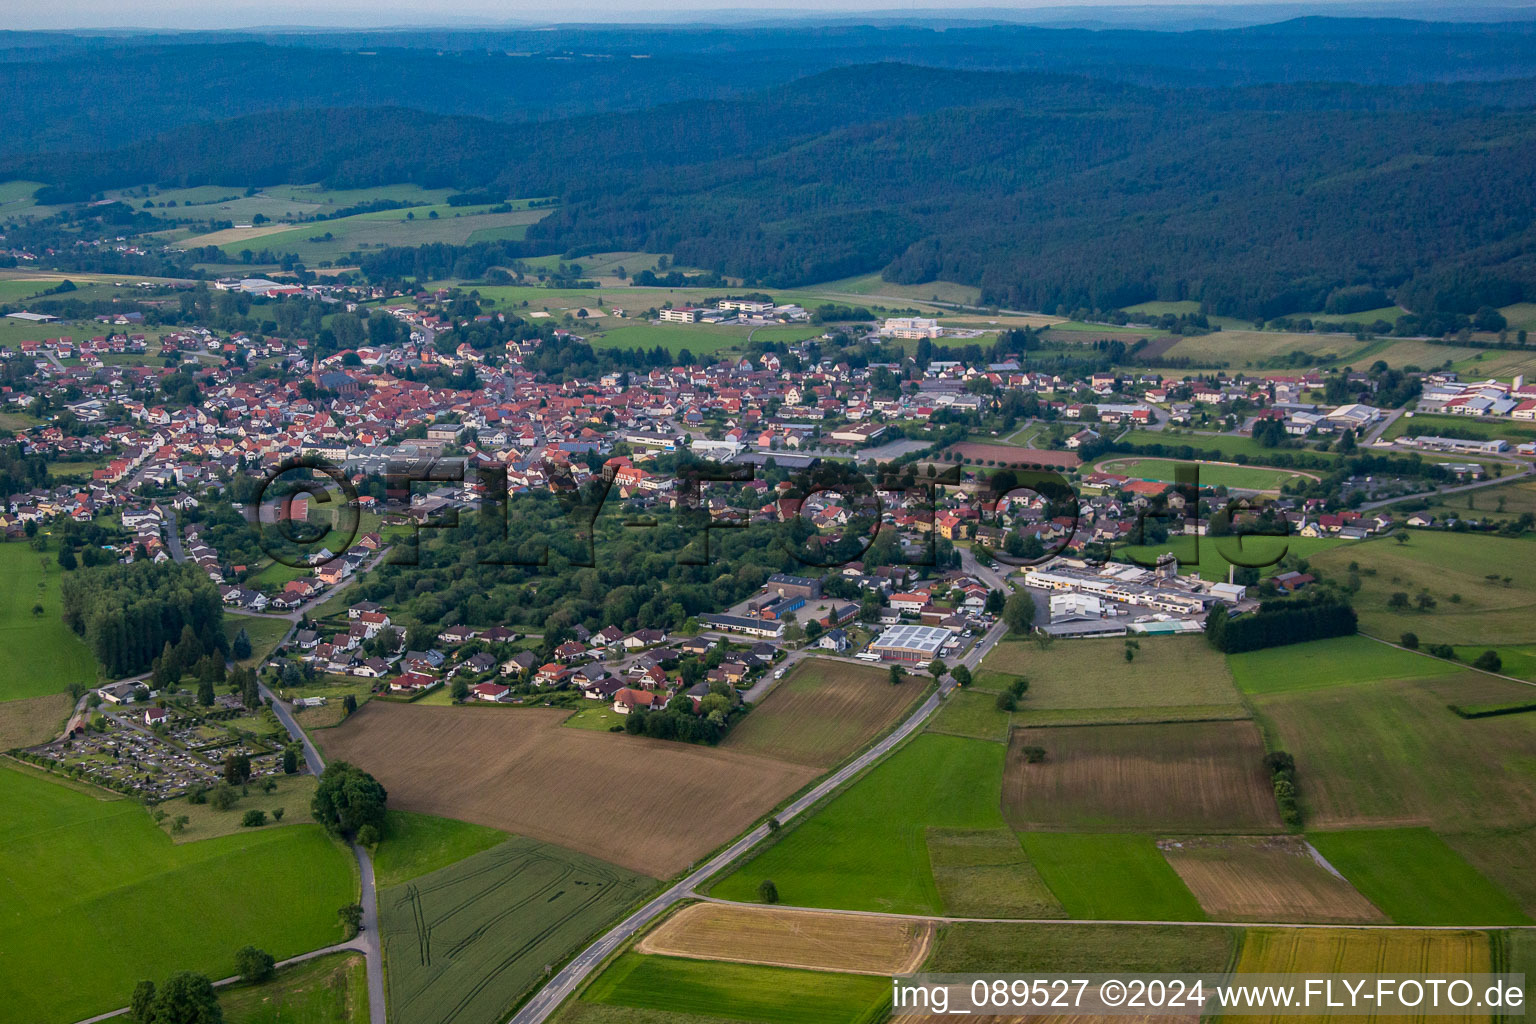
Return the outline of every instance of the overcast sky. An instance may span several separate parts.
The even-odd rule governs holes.
[[[1264,5],[1245,0],[1140,0],[1132,8],[1123,0],[1018,0],[1004,3],[969,0],[874,0],[794,0],[781,6],[731,9],[717,0],[585,0],[559,5],[521,0],[418,0],[409,3],[368,0],[324,0],[309,4],[284,0],[262,3],[237,0],[50,0],[46,3],[0,0],[0,29],[147,28],[191,30],[295,26],[354,28],[432,25],[438,26],[599,21],[649,22],[685,19],[731,22],[768,17],[837,12],[920,10],[924,12],[1009,9],[1026,18],[1024,11],[1050,9],[1049,22],[1071,15],[1073,8],[1099,11],[1116,6],[1123,14],[1116,21],[1157,20],[1144,14],[1147,7],[1243,11],[1236,20],[1251,22],[1271,19],[1252,15],[1267,5],[1276,12],[1275,20],[1306,11],[1337,11],[1344,14],[1401,13],[1408,17],[1455,16],[1458,8],[1528,4],[1530,0],[1305,0]]]

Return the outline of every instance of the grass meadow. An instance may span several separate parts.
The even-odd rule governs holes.
[[[1353,885],[1396,923],[1414,925],[1520,925],[1532,922],[1515,901],[1474,869],[1435,833],[1423,827],[1310,833],[1311,842]]]
[[[1039,918],[1063,917],[1067,915],[1026,855],[1017,836],[1007,828],[979,830],[927,829],[926,841],[930,862],[945,914],[956,917],[984,917]]]
[[[1001,744],[924,733],[898,750],[838,796],[787,831],[781,840],[715,884],[710,894],[738,901],[755,901],[760,881],[773,879],[783,901],[791,905],[911,913],[937,913],[943,905],[933,877],[925,836],[926,828],[991,829],[1003,827],[999,793],[1005,749]]]
[[[1526,825],[1536,818],[1536,714],[1510,715],[1467,720],[1450,712],[1450,703],[1493,703],[1512,694],[1524,695],[1529,688],[1475,672],[1455,676],[1362,684],[1257,697],[1259,713],[1275,746],[1295,755],[1302,811],[1309,826],[1325,829],[1425,825],[1453,832]]]
[[[1152,836],[1128,834],[1025,833],[1021,838],[1026,854],[1071,918],[1084,919],[1172,921],[1201,921],[1207,919],[1197,900],[1163,856]]]
[[[86,644],[61,621],[59,583],[62,572],[56,561],[57,550],[36,552],[25,542],[0,543],[0,578],[6,582],[0,589],[0,648],[6,652],[7,668],[0,676],[0,702],[59,693],[73,683],[96,685],[99,670]],[[35,615],[34,607],[41,605],[42,612]]]
[[[226,1024],[368,1024],[369,1006],[364,956],[357,953],[337,953],[283,968],[270,981],[253,985],[240,984],[219,990],[219,1001]]]
[[[508,838],[506,833],[484,826],[422,814],[393,810],[387,812],[385,836],[373,856],[377,883],[380,889],[388,888],[439,869],[500,844]]]
[[[1015,724],[1029,725],[1240,718],[1247,715],[1222,655],[1209,647],[1201,636],[1141,638],[1130,662],[1125,660],[1126,644],[1121,638],[1076,640],[1054,644],[1044,651],[1033,643],[1001,643],[984,660],[974,685],[980,690],[1003,690],[1016,676],[1028,679],[1029,686],[1014,717]]]
[[[1350,543],[1336,538],[1274,537],[1201,537],[1194,535],[1176,535],[1159,545],[1117,545],[1114,550],[1115,559],[1150,568],[1160,554],[1171,551],[1178,558],[1181,574],[1196,570],[1202,580],[1225,582],[1233,565],[1258,568],[1261,578],[1283,571],[1279,561],[1288,554],[1309,560],[1318,554]]]
[[[1519,571],[1536,557],[1536,545],[1531,540],[1463,533],[1410,530],[1407,544],[1382,538],[1315,555],[1311,560],[1316,567],[1340,580],[1347,575],[1350,562],[1360,565],[1361,588],[1353,599],[1362,632],[1394,641],[1404,632],[1414,632],[1423,643],[1482,645],[1536,642],[1536,575]],[[1420,611],[1415,602],[1419,592],[1426,592],[1436,601],[1432,610]],[[1408,598],[1408,607],[1393,607],[1392,598],[1399,592]]]
[[[99,798],[23,771],[0,766],[0,862],[13,877],[0,891],[0,964],[0,1021],[12,1024],[75,1020],[124,1005],[138,979],[164,976],[167,963],[221,977],[234,973],[234,951],[249,942],[282,959],[342,940],[336,909],[357,899],[356,868],[349,853],[318,826],[245,830],[241,834],[177,846],[158,829],[138,801]]]
[[[585,1001],[675,1013],[732,1018],[762,1024],[824,1024],[835,1021],[845,1024],[872,1024],[883,1017],[890,1000],[891,982],[884,977],[626,953],[618,958],[587,989],[581,998]]]
[[[1230,655],[1227,659],[1233,678],[1244,693],[1253,694],[1287,693],[1386,680],[1445,675],[1450,668],[1445,662],[1381,643],[1364,636],[1353,635]]]

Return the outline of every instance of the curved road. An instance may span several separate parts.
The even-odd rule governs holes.
[[[696,887],[763,843],[772,835],[766,822],[753,829],[647,903],[575,957],[565,966],[512,1017],[509,1024],[541,1024],[568,998],[607,957],[677,902],[695,896]],[[774,815],[782,823],[801,815],[887,754],[926,724],[954,685],[952,678],[927,698],[911,716],[879,742]],[[958,662],[973,670],[1007,630],[1000,620]]]
[[[381,945],[378,927],[375,875],[370,855],[365,848],[354,843],[352,849],[359,865],[361,885],[360,902],[363,909],[362,929],[349,945],[365,954],[370,1016],[370,1024],[386,1024],[385,999]],[[301,743],[306,763],[312,773],[317,776],[324,772],[324,758],[293,717],[287,705],[263,684],[259,684],[261,692],[280,721],[293,739]]]

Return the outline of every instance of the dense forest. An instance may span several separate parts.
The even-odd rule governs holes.
[[[217,589],[200,569],[191,564],[136,562],[130,565],[112,565],[65,574],[62,584],[63,619],[68,626],[84,638],[108,677],[119,678],[148,670],[168,644],[178,644],[188,626],[202,652],[229,650],[222,628],[222,607]]]
[[[762,287],[792,287],[874,270],[901,285],[946,279],[979,286],[985,304],[1033,309],[1111,309],[1148,300],[1199,299],[1208,313],[1266,319],[1390,296],[1417,312],[1463,314],[1536,296],[1536,79],[1385,86],[1334,83],[1175,88],[1039,72],[986,72],[885,63],[841,67],[737,97],[683,100],[636,111],[587,114],[514,128],[490,119],[439,115],[401,106],[302,110],[201,123],[102,154],[14,156],[0,175],[50,182],[49,199],[86,199],[102,190],[153,181],[171,184],[309,182],[355,187],[401,182],[561,198],[563,204],[519,241],[479,250],[439,245],[426,260],[408,251],[370,254],[370,262],[426,271],[548,252],[649,250]],[[1420,36],[1384,29],[1376,41],[1385,51]],[[1353,31],[1348,22],[1332,25],[1336,41]]]

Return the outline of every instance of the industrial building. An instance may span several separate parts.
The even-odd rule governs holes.
[[[953,636],[952,631],[947,628],[902,624],[890,628],[881,633],[870,645],[869,650],[884,660],[911,663],[926,663],[938,657],[944,645]]]

